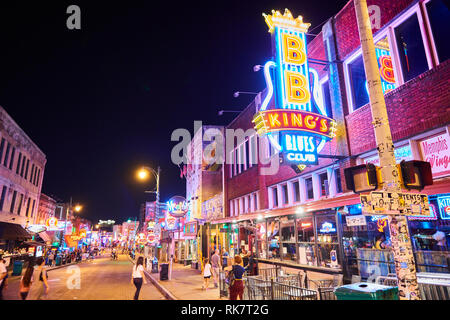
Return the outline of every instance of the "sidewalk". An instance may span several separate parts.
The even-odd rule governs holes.
[[[203,281],[203,277],[199,271],[200,270],[192,269],[190,265],[186,266],[177,263],[173,263],[172,278],[171,280],[165,280],[161,281],[159,273],[152,273],[146,270],[145,273],[152,283],[165,295],[167,299],[174,300],[223,300],[227,298],[220,298],[219,292],[219,288],[214,288],[214,283],[211,277],[208,290],[202,290]]]

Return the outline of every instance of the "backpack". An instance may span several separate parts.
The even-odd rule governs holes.
[[[235,282],[234,267],[234,265],[232,269],[228,274],[226,279],[226,283],[228,283],[230,287],[233,286],[234,282]]]

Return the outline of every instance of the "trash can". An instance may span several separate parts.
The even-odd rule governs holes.
[[[334,292],[338,300],[398,300],[398,287],[394,287],[369,283],[359,282],[361,283],[357,283],[341,286],[336,288]]]
[[[167,263],[162,263],[161,265],[160,276],[160,280],[168,280],[169,264]]]
[[[153,260],[152,263],[152,268],[151,272],[154,273],[158,273],[158,261]]]
[[[23,266],[23,261],[19,260],[15,260],[17,261],[14,261],[13,268],[12,276],[18,276],[22,274]]]

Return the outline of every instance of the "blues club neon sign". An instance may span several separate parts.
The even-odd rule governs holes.
[[[308,65],[306,41],[306,33],[310,25],[309,23],[304,23],[302,16],[294,19],[290,11],[286,9],[283,15],[278,11],[272,10],[272,15],[263,15],[271,33],[274,46],[275,57],[264,65],[264,72],[267,88],[267,95],[263,101],[259,112],[255,115],[253,122],[257,131],[260,136],[267,136],[272,146],[279,152],[283,154],[284,161],[291,164],[300,165],[313,165],[318,163],[318,154],[323,148],[326,142],[330,140],[335,136],[336,122],[327,116],[326,109],[324,105],[317,72]]]

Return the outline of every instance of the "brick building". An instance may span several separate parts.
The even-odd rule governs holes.
[[[377,164],[378,159],[355,12],[352,0],[322,26],[322,31],[307,43],[309,64],[317,71],[322,99],[328,115],[337,121],[336,137],[325,145],[320,154],[330,157],[319,158],[318,164],[307,166],[300,174],[283,162],[275,175],[262,175],[261,170],[268,166],[250,161],[263,147],[266,158],[280,157],[267,140],[256,135],[248,136],[227,155],[234,160],[233,164],[227,163],[224,168],[224,216],[213,221],[220,229],[226,241],[221,245],[227,249],[246,248],[257,255],[260,264],[275,264],[303,270],[311,277],[342,275],[347,282],[353,276],[368,277],[373,265],[383,275],[395,273],[391,255],[387,249],[375,248],[377,240],[382,236],[389,239],[384,217],[366,216],[366,222],[356,226],[347,225],[347,216],[362,215],[359,196],[350,191],[345,184],[343,170],[348,167],[369,162]],[[434,183],[420,192],[429,195],[432,216],[424,218],[408,218],[419,272],[448,272],[449,248],[450,166],[450,48],[447,41],[449,34],[448,22],[450,15],[448,8],[439,0],[412,1],[408,0],[383,1],[379,0],[367,0],[377,56],[385,58],[379,60],[380,76],[382,82],[397,160],[422,160],[431,162]],[[254,125],[252,121],[267,93],[265,89],[248,107],[244,109],[226,129],[251,129]],[[436,239],[437,231],[444,233],[444,239]]]

